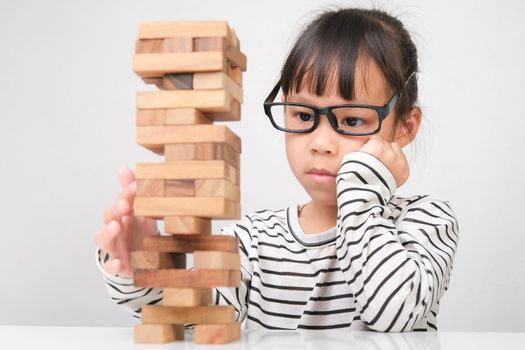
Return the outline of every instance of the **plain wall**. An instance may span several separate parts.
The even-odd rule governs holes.
[[[414,36],[420,54],[420,104],[425,115],[415,148],[405,149],[412,160],[411,179],[398,191],[398,195],[431,194],[451,202],[459,219],[460,239],[449,289],[442,299],[438,322],[440,331],[525,331],[525,253],[525,234],[521,218],[524,193],[525,112],[523,106],[525,72],[524,1],[357,1],[121,1],[0,1],[0,212],[3,238],[0,259],[0,325],[131,325],[138,322],[110,300],[94,261],[94,233],[101,227],[103,210],[113,203],[120,190],[116,172],[121,163],[133,168],[137,162],[161,161],[160,157],[138,146],[135,140],[135,92],[150,89],[132,71],[131,64],[139,20],[200,20],[225,19],[235,29],[249,64],[244,76],[244,101],[241,121],[224,123],[242,138],[242,214],[266,208],[278,209],[309,200],[291,172],[284,151],[284,135],[272,128],[262,109],[262,102],[277,79],[280,67],[298,32],[320,9],[341,5],[374,5],[397,14]],[[214,232],[231,221],[213,221]]]

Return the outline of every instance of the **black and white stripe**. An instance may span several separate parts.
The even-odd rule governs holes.
[[[353,151],[343,158],[337,178],[338,207],[337,226],[318,234],[304,234],[298,222],[296,205],[278,210],[260,210],[244,216],[238,222],[222,227],[221,234],[236,236],[240,239],[241,268],[242,282],[239,288],[214,288],[213,303],[234,305],[236,311],[236,319],[246,321],[246,328],[291,329],[329,329],[338,328],[365,329],[386,332],[437,330],[437,315],[439,311],[439,301],[448,287],[458,240],[459,227],[454,213],[449,203],[429,196],[395,197],[396,183],[394,177],[382,162],[367,153]],[[140,317],[141,305],[161,302],[162,289],[133,287],[133,280],[107,274],[102,268],[102,252],[97,250],[98,265],[104,276],[109,294],[115,302],[136,317]]]

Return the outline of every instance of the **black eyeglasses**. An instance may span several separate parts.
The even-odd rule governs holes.
[[[265,113],[269,118],[273,126],[279,130],[292,133],[308,133],[313,131],[319,123],[320,115],[326,115],[332,126],[337,132],[345,135],[362,136],[375,134],[380,131],[382,122],[390,113],[399,99],[401,93],[394,94],[388,102],[383,106],[379,106],[360,104],[347,104],[328,106],[321,108],[307,104],[295,102],[272,102],[275,98],[281,86],[281,79],[279,81],[264,102],[264,107]],[[414,71],[405,82],[405,86],[414,74]]]

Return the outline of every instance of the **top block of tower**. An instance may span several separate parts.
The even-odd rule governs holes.
[[[233,69],[238,69],[242,72],[246,70],[246,57],[240,50],[239,41],[233,29],[231,29],[226,21],[196,21],[164,22],[143,22],[139,24],[138,36],[133,63],[133,71],[143,78],[160,78],[167,74],[171,74],[195,72],[213,72],[222,71],[228,73]]]

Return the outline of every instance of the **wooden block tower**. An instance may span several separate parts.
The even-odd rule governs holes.
[[[240,257],[238,253],[239,242],[236,237],[211,234],[211,219],[240,219],[240,165],[241,139],[225,125],[214,125],[214,121],[240,121],[240,106],[243,101],[242,72],[246,70],[246,57],[240,50],[239,40],[226,21],[195,21],[173,22],[140,22],[132,69],[148,84],[153,84],[160,90],[137,92],[136,109],[137,143],[163,157],[165,162],[136,164],[137,195],[134,204],[135,215],[164,220],[166,235],[145,237],[142,250],[132,252],[135,286],[163,288],[162,305],[145,305],[142,309],[142,323],[134,327],[134,339],[136,343],[164,343],[184,338],[184,325],[194,324],[194,343],[226,343],[240,338],[240,323],[235,321],[233,306],[212,305],[212,287],[238,287],[240,283]],[[187,269],[185,256],[193,253],[194,269]]]

